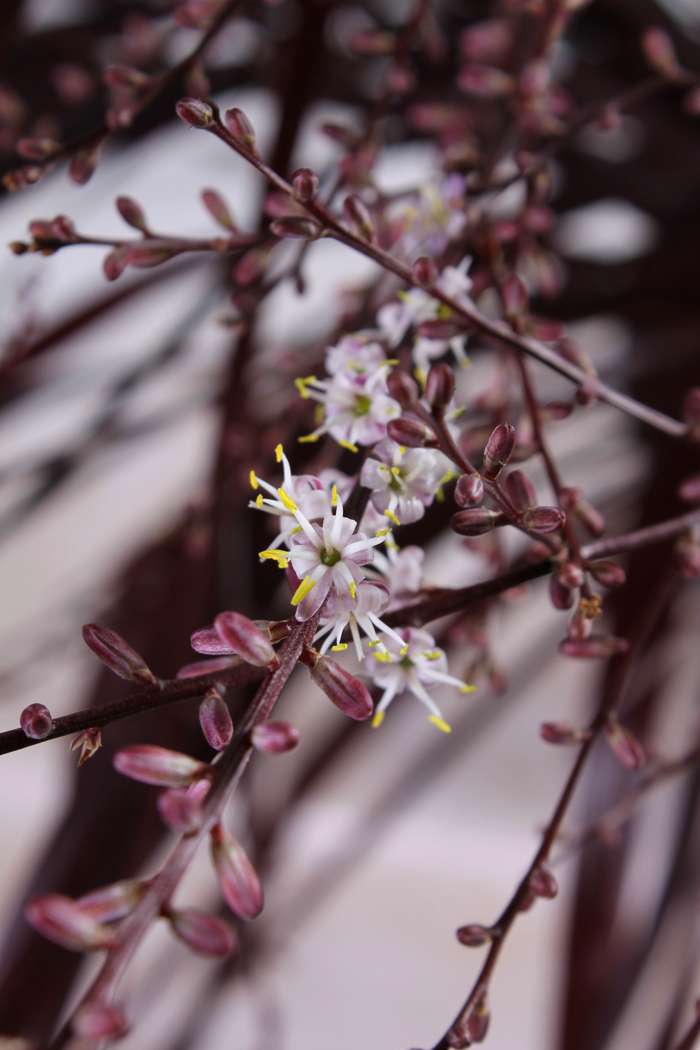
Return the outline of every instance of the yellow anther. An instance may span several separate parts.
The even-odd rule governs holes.
[[[262,494],[263,493],[259,493],[255,500],[255,506],[258,508],[262,508],[264,505],[264,498]]]
[[[444,490],[442,486],[441,486],[436,490],[435,497],[438,503],[444,503],[445,499],[445,495]]]
[[[406,451],[407,451],[407,447],[403,445],[399,445],[399,450],[401,454],[401,455],[405,455]]]
[[[452,727],[445,720],[440,717],[432,714],[428,719],[437,729],[446,734],[450,734],[452,731]]]
[[[390,534],[390,528],[383,528],[375,530],[375,536],[379,538],[384,537]]]
[[[316,381],[316,378],[313,374],[305,377],[298,377],[294,379],[294,384],[301,397],[305,400],[309,398],[308,384]]]
[[[348,649],[348,643],[337,643],[331,647],[331,652],[342,652]]]
[[[371,724],[372,728],[379,728],[384,720],[385,712],[381,711],[376,711],[373,717]]]
[[[274,450],[276,462],[278,463],[282,462],[283,457],[284,453],[283,446],[280,442],[275,446],[275,450]]]
[[[390,471],[393,476],[399,478],[401,477],[402,471],[399,466],[391,466]]]
[[[289,562],[288,552],[280,549],[271,549],[258,552],[260,560],[270,560],[276,562],[277,566],[282,569],[287,569]]]
[[[401,523],[395,512],[387,508],[383,513],[391,522],[397,526],[400,526]]]
[[[379,639],[375,639],[367,642],[367,644],[369,648],[373,648],[380,644],[380,643]]]
[[[333,484],[331,492],[331,506],[336,508],[338,501],[338,496],[337,485]]]
[[[384,365],[389,366],[395,366],[400,364],[400,363],[399,359],[394,359],[388,358],[384,360]]]
[[[407,656],[409,651],[409,647],[408,645],[404,645],[399,651],[399,655],[402,657]]]
[[[352,599],[355,600],[357,595],[357,584],[353,581],[348,585],[349,592]]]
[[[465,694],[469,694],[475,692],[477,688],[474,684],[465,683],[459,687],[460,693]]]
[[[309,443],[318,442],[320,435],[315,433],[312,433],[298,437],[298,443]]]
[[[457,476],[457,472],[449,468],[440,480],[439,484],[442,485],[447,483]]]
[[[384,651],[377,651],[373,654],[376,661],[383,663],[392,663],[393,661],[391,656],[388,652]]]
[[[439,660],[441,653],[437,650],[429,650],[422,653],[423,657],[428,660],[433,661]]]
[[[291,529],[290,534],[290,535],[294,535],[299,533],[303,530],[302,529],[300,525],[298,525]]]
[[[426,383],[427,375],[424,369],[417,367],[414,371],[415,378],[417,379],[421,387],[424,388]]]
[[[343,448],[356,454],[359,450],[358,446],[348,441],[344,440],[339,440],[338,444]]]
[[[249,472],[249,482],[252,489],[255,490],[259,488],[259,482],[255,472],[252,468]]]
[[[301,581],[291,599],[292,606],[297,606],[309,593],[316,586],[316,581],[308,577]]]
[[[293,500],[286,493],[283,488],[279,488],[277,492],[281,502],[286,509],[293,513],[297,511],[297,506]]]

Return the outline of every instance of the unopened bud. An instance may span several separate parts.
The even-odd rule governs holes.
[[[50,733],[53,727],[53,720],[47,707],[40,703],[34,703],[27,706],[22,712],[20,716],[20,727],[26,736],[31,739],[40,740],[45,739]]]
[[[492,931],[482,925],[476,924],[469,924],[459,928],[456,932],[457,938],[462,945],[469,947],[479,947],[489,943],[492,939]]]
[[[270,226],[271,233],[280,238],[298,238],[313,239],[319,237],[322,232],[322,227],[312,219],[300,216],[289,215],[274,220]]]
[[[533,871],[529,881],[530,888],[535,895],[547,899],[552,899],[556,897],[558,893],[558,885],[555,877],[551,871],[545,866],[539,866]]]
[[[437,269],[433,261],[428,256],[422,256],[415,261],[412,267],[412,274],[415,281],[419,286],[427,288],[432,287],[437,279],[438,274]]]
[[[403,408],[409,408],[416,403],[419,397],[419,392],[417,384],[413,378],[406,372],[400,369],[395,368],[389,374],[387,381],[387,387],[389,395],[395,401]]]
[[[469,536],[476,536],[484,534],[492,530],[505,519],[502,513],[480,507],[460,511],[454,514],[450,521],[450,527],[460,535]]]
[[[420,421],[405,417],[401,417],[390,421],[387,426],[387,432],[389,437],[398,444],[416,448],[420,448],[435,443],[434,433],[426,424]]]
[[[344,199],[343,210],[345,215],[358,235],[370,243],[374,243],[376,239],[376,232],[373,220],[367,207],[361,199],[356,195],[350,195]]]
[[[117,632],[98,624],[87,624],[82,627],[82,635],[86,644],[109,670],[123,679],[155,686],[157,680],[142,658]]]
[[[232,738],[234,729],[229,709],[224,699],[216,688],[212,688],[206,694],[199,707],[199,721],[202,732],[207,742],[214,750],[221,751],[226,747]]]
[[[550,599],[554,608],[562,611],[570,609],[573,605],[575,600],[575,595],[574,590],[564,584],[556,574],[551,574],[549,582],[549,593]]]
[[[142,208],[135,200],[127,196],[119,196],[116,200],[116,206],[119,213],[123,220],[131,227],[139,230],[144,233],[148,232],[146,219]]]
[[[157,801],[157,807],[163,823],[172,830],[181,834],[188,834],[199,829],[202,823],[202,802],[210,786],[208,780],[195,781],[189,788],[176,788],[165,791],[160,794]]]
[[[90,180],[96,169],[99,153],[100,142],[95,145],[78,151],[71,157],[68,170],[70,178],[78,185],[84,185]]]
[[[170,910],[167,916],[174,934],[193,951],[206,956],[222,958],[230,955],[237,946],[238,939],[235,931],[230,924],[215,916],[194,909]]]
[[[184,787],[203,775],[207,769],[207,765],[185,754],[155,745],[131,745],[115,753],[113,764],[117,771],[130,778],[148,784],[166,787]]]
[[[371,695],[361,680],[346,670],[335,661],[325,656],[318,656],[311,650],[307,650],[307,659],[312,679],[339,710],[352,720],[363,721],[369,718],[373,712],[373,705]]]
[[[454,395],[455,387],[454,374],[450,366],[444,363],[432,365],[428,373],[425,386],[424,397],[429,406],[437,411],[445,410]]]
[[[485,994],[483,994],[474,1005],[465,1022],[465,1033],[470,1043],[473,1044],[483,1042],[486,1037],[488,1031],[490,1020],[490,1015],[487,1004]]]
[[[252,744],[259,752],[275,754],[284,753],[295,748],[299,742],[299,731],[290,723],[286,721],[269,721],[257,725],[253,730],[251,738]]]
[[[25,910],[25,915],[28,921],[41,935],[70,950],[81,952],[107,948],[111,946],[115,938],[114,932],[83,912],[76,902],[68,897],[56,894],[50,894],[30,901]]]
[[[558,565],[556,569],[556,574],[558,578],[564,586],[573,590],[581,587],[584,581],[584,573],[581,566],[571,561],[565,561]]]
[[[629,644],[626,639],[612,636],[591,635],[586,638],[568,638],[559,643],[558,649],[561,654],[569,657],[586,659],[605,658],[625,652],[629,649]]]
[[[575,745],[580,743],[589,737],[588,731],[582,730],[578,730],[564,723],[546,722],[541,724],[540,729],[540,736],[543,741],[555,745]]]
[[[214,123],[215,115],[212,106],[203,100],[191,97],[187,97],[177,102],[175,108],[177,116],[186,124],[194,128],[201,129],[205,129],[211,127]]]
[[[107,280],[112,281],[121,276],[128,264],[128,251],[127,246],[121,245],[109,252],[105,257],[102,265],[104,274]]]
[[[602,587],[611,588],[621,586],[625,583],[626,577],[625,570],[614,562],[602,561],[591,564],[589,571],[594,578]]]
[[[525,528],[532,531],[546,534],[556,531],[562,527],[565,521],[565,514],[557,507],[551,507],[541,506],[531,508],[524,511],[522,515],[522,523]]]
[[[464,334],[464,328],[459,322],[451,320],[438,318],[436,319],[430,319],[420,322],[417,327],[417,334],[423,338],[430,340],[439,341],[448,340],[457,336]]]
[[[269,639],[257,625],[247,617],[237,612],[225,611],[217,616],[215,623],[215,630],[225,644],[229,647],[228,651],[240,656],[244,661],[253,665],[275,669],[279,664],[279,660]]]
[[[683,71],[678,61],[675,49],[670,36],[664,29],[658,26],[652,26],[645,31],[642,38],[642,47],[647,60],[651,66],[658,74],[667,79],[676,80],[683,77]]]
[[[117,921],[130,914],[142,898],[147,888],[147,883],[136,880],[123,880],[90,892],[78,898],[75,902],[82,912],[100,923],[108,923]]]
[[[516,433],[514,427],[507,423],[501,423],[496,426],[489,437],[484,450],[482,470],[483,476],[489,480],[494,480],[508,462],[514,449]]]
[[[526,312],[528,305],[528,294],[527,289],[522,279],[513,273],[506,281],[503,287],[502,292],[504,306],[506,317],[512,320],[516,320],[521,317]]]
[[[642,745],[632,733],[624,727],[613,717],[609,717],[605,726],[605,737],[615,756],[624,768],[631,770],[637,770],[646,764],[647,758],[646,753]]]
[[[228,206],[224,200],[218,192],[212,189],[204,189],[201,193],[201,199],[204,206],[215,221],[221,226],[231,232],[238,232],[232,215]]]
[[[74,1017],[71,1026],[74,1034],[81,1039],[96,1041],[116,1039],[126,1034],[128,1030],[128,1024],[124,1010],[120,1005],[114,1003],[98,1002],[90,1002],[79,1008]]]
[[[307,203],[315,197],[319,187],[319,179],[317,174],[312,170],[308,168],[299,168],[293,175],[291,181],[296,199],[303,203]]]
[[[257,874],[240,843],[221,829],[221,825],[216,825],[211,831],[211,845],[212,857],[222,893],[229,907],[241,919],[249,921],[257,917],[262,910],[264,902],[263,891]]]
[[[518,511],[523,511],[535,505],[537,501],[537,495],[533,485],[527,476],[521,470],[512,470],[503,480],[503,484],[506,492],[509,498]]]
[[[454,495],[454,499],[457,505],[463,508],[466,508],[478,506],[482,501],[484,496],[484,486],[482,478],[477,474],[463,474],[458,479],[455,486]]]
[[[244,112],[240,109],[235,107],[225,111],[223,118],[223,122],[227,130],[236,143],[252,153],[256,153],[256,142],[254,129],[250,121]]]

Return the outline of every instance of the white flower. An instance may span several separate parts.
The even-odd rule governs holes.
[[[313,376],[296,381],[303,397],[314,399],[323,406],[323,422],[310,434],[303,437],[299,441],[316,441],[323,433],[329,433],[342,446],[357,452],[357,445],[371,445],[385,437],[388,422],[400,415],[400,406],[388,395],[386,383],[386,367],[380,367],[377,371],[352,374],[340,371],[327,380],[318,380]]]
[[[389,592],[383,581],[366,579],[358,584],[356,598],[352,598],[348,592],[329,595],[320,620],[320,628],[313,641],[326,637],[319,651],[323,654],[330,648],[337,653],[348,648],[347,644],[340,641],[347,627],[350,632],[358,660],[363,660],[366,652],[362,647],[360,630],[368,637],[370,646],[386,651],[383,640],[378,636],[377,631],[392,638],[400,647],[403,643],[401,636],[381,620],[380,615],[386,608],[389,602]]]
[[[385,347],[377,341],[375,332],[359,332],[342,337],[336,345],[327,348],[324,361],[326,370],[330,376],[343,373],[353,376],[371,374],[387,363]]]
[[[429,721],[442,731],[447,733],[451,732],[451,727],[443,718],[439,709],[427,689],[444,684],[454,686],[464,693],[472,692],[474,688],[448,673],[445,652],[436,647],[434,638],[426,630],[404,627],[397,630],[404,644],[398,645],[392,637],[388,637],[385,651],[374,650],[374,658],[377,664],[372,675],[374,682],[385,690],[375,711],[372,725],[378,727],[382,723],[386,709],[397,695],[408,690],[430,710]]]
[[[361,483],[372,491],[372,505],[396,525],[415,522],[424,515],[425,509],[433,500],[441,484],[447,480],[444,457],[438,452],[427,449],[406,449],[388,438],[377,444],[363,466],[361,474]]]
[[[310,520],[321,518],[331,510],[331,485],[325,487],[322,480],[312,475],[293,475],[282,445],[278,444],[275,450],[276,461],[282,464],[283,470],[282,490],[287,494],[288,501],[284,502],[279,494],[280,490],[256,475],[254,470],[250,470],[249,477],[251,488],[258,493],[254,501],[249,502],[251,507],[276,516],[280,519],[280,531],[270,545],[273,549],[283,542],[287,544],[291,532],[298,527],[297,521],[289,506],[290,502],[301,509],[302,513]],[[269,493],[267,497],[263,496],[263,491]]]
[[[441,255],[450,241],[460,236],[466,224],[464,205],[465,178],[459,175],[452,175],[440,182],[429,182],[421,189],[420,194],[397,202],[389,209],[388,216],[399,246],[406,255],[426,254],[433,256]]]
[[[402,605],[407,597],[416,593],[421,589],[425,554],[422,548],[412,545],[399,549],[389,536],[386,541],[386,554],[376,551],[372,567],[381,571],[384,580],[388,586],[391,596],[389,608],[393,609]]]

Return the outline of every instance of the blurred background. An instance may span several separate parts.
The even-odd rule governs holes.
[[[126,686],[102,674],[80,638],[80,624],[96,620],[120,630],[163,678],[189,659],[189,634],[226,607],[261,616],[278,600],[271,575],[256,567],[259,525],[246,510],[245,476],[290,430],[289,384],[334,333],[347,301],[379,279],[371,264],[334,244],[318,244],[307,254],[303,296],[287,281],[266,300],[255,327],[256,353],[244,387],[231,388],[238,347],[227,267],[209,255],[186,257],[106,283],[99,246],[0,258],[0,672],[2,729],[16,727],[22,707],[41,701],[56,715],[123,696]],[[493,921],[526,867],[571,763],[571,752],[539,741],[542,720],[585,723],[603,688],[602,671],[554,655],[564,628],[540,581],[471,612],[464,637],[490,640],[476,694],[442,704],[456,731],[447,739],[430,732],[415,702],[398,702],[380,733],[346,722],[305,680],[293,683],[279,710],[301,729],[302,745],[282,758],[258,758],[230,814],[265,874],[267,905],[261,921],[243,931],[242,952],[226,965],[195,959],[163,929],[151,935],[123,987],[135,1028],[126,1049],[346,1050],[432,1046],[456,1012],[477,971],[480,954],[459,946],[453,932],[461,923]],[[558,864],[559,900],[539,903],[515,927],[492,986],[490,1044],[496,1050],[663,1050],[671,1047],[700,988],[698,909],[700,779],[692,771],[653,792],[613,841],[596,838]],[[699,125],[666,90],[604,132],[588,126],[556,155],[555,245],[562,261],[562,290],[539,311],[562,322],[608,381],[677,416],[686,389],[698,381]],[[155,811],[155,791],[117,777],[109,758],[124,743],[151,741],[204,754],[195,706],[183,703],[109,727],[102,750],[78,772],[64,739],[0,759],[0,1032],[45,1043],[88,979],[93,965],[37,937],[20,914],[27,895],[49,890],[75,895],[125,876],[154,870],[169,844]],[[323,172],[337,163],[339,146],[318,130],[325,121],[359,122],[374,96],[374,65],[343,47],[344,28],[370,17],[390,26],[404,21],[412,5],[387,0],[359,5],[286,1],[278,6],[245,3],[205,56],[216,102],[241,107],[253,122],[263,151],[289,173],[302,163]],[[0,158],[5,172],[17,168],[16,139],[23,134],[74,140],[99,125],[104,109],[98,69],[110,60],[168,68],[192,48],[195,32],[164,30],[171,5],[99,0],[9,0],[0,11]],[[113,199],[122,193],[138,199],[156,230],[194,236],[217,235],[198,198],[204,185],[228,197],[241,229],[255,230],[264,191],[258,176],[211,137],[196,134],[173,118],[181,82],[155,100],[127,130],[110,137],[92,180],[77,187],[60,165],[35,185],[0,199],[3,241],[21,241],[31,220],[67,213],[90,236],[125,236]],[[679,513],[676,486],[693,468],[692,452],[598,404],[551,428],[552,445],[565,478],[605,514],[610,535]],[[700,13],[692,0],[596,0],[579,12],[556,58],[568,93],[583,106],[614,96],[648,76],[638,41],[648,24],[668,27],[688,68],[700,69]],[[632,683],[634,727],[652,754],[673,757],[698,737],[698,588],[685,587],[669,599]],[[403,106],[389,114],[376,174],[386,192],[435,177],[441,159]],[[428,100],[455,95],[453,41],[466,25],[499,12],[499,4],[445,2],[433,5],[449,46],[443,62],[416,61],[419,90]],[[487,577],[490,563],[443,531],[444,519],[416,529],[410,539],[427,545],[426,578],[437,585],[464,584]],[[611,605],[615,634],[625,634],[668,576],[669,549],[661,546],[628,559],[630,582]],[[602,747],[595,752],[567,827],[573,833],[603,815],[633,782]],[[219,907],[213,876],[204,856],[178,891],[177,902]],[[477,346],[462,391],[474,399],[492,380],[492,359]],[[569,387],[537,369],[541,396],[569,397]],[[450,662],[460,674],[474,651],[454,633]]]

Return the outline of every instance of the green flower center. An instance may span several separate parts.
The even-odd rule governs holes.
[[[320,555],[321,562],[326,566],[331,567],[337,564],[341,559],[341,554],[336,550],[330,550],[324,549]]]
[[[355,398],[355,402],[353,408],[353,414],[357,417],[368,415],[371,407],[371,399],[366,395],[358,394]]]

